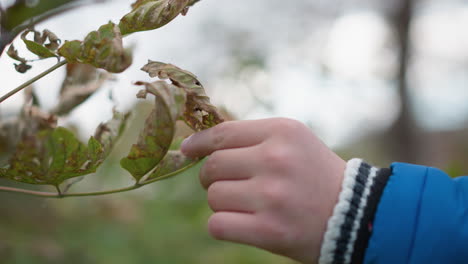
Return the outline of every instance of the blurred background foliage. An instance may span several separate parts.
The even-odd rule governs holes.
[[[180,17],[165,28],[128,37],[135,53],[134,66],[108,83],[106,87],[60,122],[74,129],[85,140],[99,123],[111,117],[113,106],[121,110],[136,109],[129,129],[106,163],[97,173],[86,178],[73,191],[107,189],[128,184],[131,178],[119,168],[118,161],[134,140],[149,106],[148,102],[138,104],[134,98],[137,88],[130,86],[132,81],[149,79],[138,69],[150,59],[173,63],[198,74],[216,104],[222,106],[236,119],[251,119],[278,116],[295,118],[309,125],[323,140],[344,158],[361,157],[379,166],[387,166],[394,161],[412,162],[442,168],[452,176],[467,175],[468,145],[466,140],[468,127],[468,4],[462,0],[296,0],[259,0],[255,1],[203,0],[191,9],[187,17]],[[292,261],[252,248],[213,240],[206,232],[206,222],[210,214],[205,195],[197,180],[197,167],[183,175],[130,193],[99,197],[50,200],[0,193],[0,263],[207,263],[268,263],[283,264]],[[129,10],[130,0],[113,0],[75,10],[39,24],[38,29],[49,28],[65,39],[79,39],[98,26],[119,17]],[[28,75],[20,75],[13,71],[12,61],[3,56],[0,62],[0,87],[3,94],[55,62],[38,62]],[[42,105],[51,110],[65,72],[59,71],[37,83],[35,89]],[[22,104],[22,94],[1,105],[0,110],[3,121],[13,118]],[[0,0],[3,7],[13,1]],[[2,180],[1,185],[13,185]]]

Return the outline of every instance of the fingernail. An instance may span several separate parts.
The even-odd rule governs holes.
[[[186,154],[186,149],[190,143],[192,136],[191,134],[190,136],[185,139],[184,140],[181,145],[181,149],[182,153]]]

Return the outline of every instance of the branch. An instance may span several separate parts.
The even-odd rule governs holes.
[[[35,82],[44,77],[50,73],[63,66],[68,63],[67,62],[66,60],[63,60],[52,67],[33,78],[26,82],[21,85],[0,98],[0,103],[1,103],[10,97],[17,93],[26,88]]]
[[[153,179],[148,180],[141,183],[136,183],[135,185],[123,188],[105,191],[94,192],[82,193],[75,193],[65,194],[62,192],[52,193],[54,192],[45,192],[35,191],[24,189],[10,187],[0,186],[0,192],[18,193],[33,196],[45,198],[60,198],[75,197],[98,196],[119,193],[135,190],[152,183],[170,178],[188,170],[198,164],[202,159],[198,161],[194,162],[179,170],[172,172],[160,177]]]
[[[34,7],[29,7],[25,5],[24,1],[19,1],[6,9],[7,10],[1,10],[0,23],[1,36],[0,39],[0,58],[6,46],[11,43],[18,34],[25,29],[58,14],[71,10],[84,5],[103,2],[108,0],[46,0],[48,1],[43,1]]]

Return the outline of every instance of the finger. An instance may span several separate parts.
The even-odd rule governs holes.
[[[253,185],[249,184],[249,180],[243,180],[239,181],[219,181],[212,184],[208,190],[208,202],[212,210],[215,212],[223,211],[228,212],[234,212],[253,213],[259,209],[260,209],[259,199],[255,199],[255,190],[253,190]]]
[[[252,172],[258,170],[255,160],[258,159],[256,147],[249,147],[247,148],[229,149],[221,150],[214,152],[207,160],[200,171],[200,181],[203,187],[206,189],[215,181],[228,180],[237,180],[248,179],[254,176]]]
[[[264,221],[260,221],[257,215],[233,212],[217,212],[210,217],[208,224],[208,228],[210,233],[215,239],[229,241],[237,243],[245,244],[269,250],[273,248],[275,243],[273,240],[277,237],[271,235],[276,232],[275,230],[271,231],[269,225],[264,223]]]
[[[182,152],[189,157],[200,157],[207,156],[217,150],[232,148],[238,148],[252,146],[260,143],[268,137],[270,130],[266,128],[270,121],[266,120],[248,120],[246,121],[231,121],[222,123],[212,128],[194,134],[184,141],[181,147]]]

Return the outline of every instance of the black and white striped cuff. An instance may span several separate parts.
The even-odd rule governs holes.
[[[332,216],[328,222],[327,230],[324,235],[319,264],[339,264],[362,263],[364,259],[364,256],[372,230],[372,225],[377,206],[386,184],[391,174],[391,169],[380,169],[372,166],[359,159],[352,159],[347,164],[341,191],[338,202],[335,207]]]

